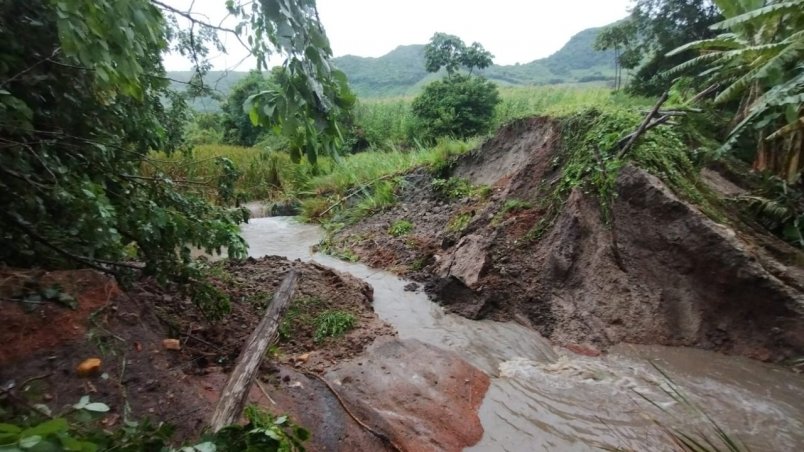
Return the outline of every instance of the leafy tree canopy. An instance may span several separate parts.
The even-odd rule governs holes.
[[[475,69],[485,69],[493,64],[493,55],[476,42],[467,47],[465,43],[459,37],[439,32],[434,34],[430,41],[425,47],[425,67],[428,72],[437,72],[444,67],[450,77],[461,67],[465,67],[470,73]]]
[[[600,34],[596,44],[598,49],[618,49],[618,62],[625,69],[636,69],[628,88],[632,93],[644,95],[658,95],[665,91],[670,83],[664,76],[664,72],[689,58],[690,53],[667,56],[668,52],[689,41],[710,38],[716,34],[709,27],[722,18],[719,8],[710,0],[636,0],[631,16],[627,19],[609,27],[607,31]]]
[[[500,101],[499,93],[495,84],[480,77],[470,75],[456,74],[450,77],[435,81],[426,86],[421,94],[415,98],[412,104],[412,111],[419,120],[424,131],[423,135],[430,139],[447,136],[463,138],[485,133],[490,129],[495,107]]]
[[[238,81],[232,88],[222,105],[223,115],[223,125],[225,132],[225,138],[228,143],[244,146],[254,146],[260,136],[266,129],[254,124],[249,117],[249,109],[245,107],[246,100],[251,96],[272,88],[274,84],[266,74],[256,71],[251,71],[246,77]]]
[[[338,111],[350,105],[345,78],[330,66],[331,51],[311,0],[227,1],[228,10],[240,21],[233,30],[202,22],[195,15],[155,0],[34,0],[0,2],[0,172],[0,262],[11,265],[59,267],[88,266],[117,273],[136,268],[164,278],[175,277],[188,282],[198,277],[191,258],[192,247],[214,252],[227,247],[230,257],[244,256],[246,247],[238,232],[238,223],[245,220],[244,212],[212,206],[194,188],[199,181],[173,180],[164,175],[159,162],[149,158],[149,151],[156,149],[172,152],[182,150],[178,125],[187,114],[183,96],[169,92],[160,54],[170,48],[189,55],[196,64],[196,83],[210,66],[206,58],[209,48],[221,46],[217,33],[231,33],[244,42],[264,69],[269,54],[283,54],[288,77],[270,100],[264,93],[251,107],[253,116],[261,122],[283,128],[304,122],[308,148],[317,151],[336,135]],[[230,202],[236,169],[225,159],[219,159],[225,175],[215,182],[220,203]],[[191,26],[179,27],[179,17],[189,21]],[[313,132],[324,138],[312,145]],[[208,285],[196,288],[210,296]]]
[[[804,30],[804,0],[715,0],[727,19],[712,26],[713,30],[722,33],[713,38],[689,42],[669,53],[668,58],[699,53],[667,72],[670,76],[697,68],[703,71],[698,77],[704,84],[715,84],[722,87],[714,101],[721,104],[739,100],[734,126],[721,150],[726,152],[737,146],[742,137],[752,137],[757,146],[754,168],[758,170],[769,170],[792,183],[798,178],[803,164],[801,155],[804,144]]]

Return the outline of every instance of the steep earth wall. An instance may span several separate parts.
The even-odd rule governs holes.
[[[424,283],[433,297],[453,311],[472,318],[514,319],[529,325],[556,342],[590,352],[620,342],[694,346],[769,360],[779,360],[804,353],[804,275],[799,265],[801,253],[772,238],[743,232],[748,229],[715,223],[695,206],[678,197],[658,178],[634,166],[625,166],[617,177],[611,224],[603,223],[597,197],[576,187],[569,195],[550,228],[536,238],[529,234],[546,213],[539,203],[560,175],[560,132],[557,123],[538,117],[511,124],[475,151],[460,160],[450,175],[493,187],[489,199],[476,196],[450,201],[432,190],[432,177],[423,170],[410,174],[399,205],[342,231],[333,238],[337,247],[348,248],[371,265],[392,268]],[[410,234],[394,238],[387,233],[390,225],[401,218],[416,225]],[[526,200],[532,207],[506,210],[502,207],[511,199]],[[455,229],[457,216],[472,217],[465,228]]]

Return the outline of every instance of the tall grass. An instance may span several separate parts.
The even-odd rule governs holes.
[[[654,101],[650,99],[635,97],[621,93],[614,93],[603,85],[562,85],[505,87],[500,87],[501,102],[496,108],[492,130],[515,119],[536,115],[562,116],[591,107],[635,107],[650,106]],[[372,146],[387,146],[391,143],[403,146],[414,146],[417,133],[417,120],[413,115],[411,109],[412,97],[395,97],[397,98],[367,99],[362,101],[356,110],[356,122],[362,130],[363,136]]]
[[[153,175],[157,170],[178,181],[182,180],[208,183],[210,187],[214,186],[221,173],[221,167],[216,164],[216,158],[223,157],[230,159],[240,173],[235,186],[240,201],[303,199],[309,200],[313,212],[319,212],[357,188],[371,187],[377,182],[386,180],[420,166],[436,167],[467,151],[476,145],[476,141],[444,140],[429,148],[404,149],[394,146],[336,158],[322,157],[316,167],[303,160],[298,164],[292,163],[288,154],[281,151],[262,150],[257,148],[220,145],[200,145],[187,154],[176,153],[169,155],[159,152],[152,153],[145,169],[146,175]]]
[[[549,86],[509,87],[500,87],[501,102],[495,111],[494,124],[495,128],[519,118],[536,115],[562,116],[591,107],[605,108],[610,107],[630,107],[649,106],[653,101],[649,99],[634,97],[620,92],[615,94],[608,88],[601,86],[571,85],[551,85]]]

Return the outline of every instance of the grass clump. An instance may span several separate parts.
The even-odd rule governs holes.
[[[279,326],[279,338],[282,340],[287,340],[292,338],[294,333],[301,325],[312,324],[315,319],[310,313],[322,306],[323,302],[319,297],[303,297],[292,300],[290,305]]]
[[[447,226],[447,232],[461,233],[467,229],[470,223],[473,218],[473,214],[470,212],[462,212],[452,217],[449,222]]]
[[[434,179],[432,183],[432,187],[436,194],[443,199],[448,200],[454,200],[466,198],[485,199],[491,195],[491,188],[484,185],[474,186],[467,180],[462,178],[452,177],[448,179]]]
[[[399,237],[405,235],[409,233],[413,230],[413,223],[407,220],[396,220],[390,227],[388,231],[389,234],[394,237]]]
[[[492,225],[497,225],[502,222],[505,217],[509,214],[518,212],[530,209],[533,207],[532,203],[519,199],[514,198],[507,200],[496,214],[492,220]]]
[[[330,337],[337,337],[342,335],[355,327],[357,322],[355,317],[350,313],[338,310],[333,310],[329,311],[325,311],[315,318],[315,325],[314,342],[320,342]]]
[[[682,138],[681,125],[658,127],[643,135],[637,145],[626,155],[621,158],[617,156],[617,144],[621,139],[634,131],[643,119],[643,113],[622,108],[601,109],[593,108],[562,118],[561,130],[563,142],[562,148],[553,163],[556,168],[562,168],[562,174],[550,184],[543,184],[539,208],[545,211],[545,215],[526,236],[530,240],[539,239],[549,228],[572,190],[578,188],[597,197],[604,224],[610,224],[612,207],[616,194],[616,182],[621,168],[629,161],[662,179],[675,193],[700,206],[705,213],[717,220],[722,219],[709,190],[698,179],[698,168],[688,156],[688,146]]]

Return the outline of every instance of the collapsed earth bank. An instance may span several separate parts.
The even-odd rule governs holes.
[[[358,279],[317,264],[289,260],[275,256],[236,262],[224,261],[212,265],[213,283],[231,298],[230,314],[210,322],[199,307],[180,291],[144,280],[123,293],[113,280],[92,270],[47,272],[0,268],[0,395],[0,413],[4,420],[75,416],[72,406],[84,396],[111,408],[87,424],[86,418],[80,424],[106,430],[131,429],[128,420],[149,420],[152,427],[167,423],[177,429],[170,442],[195,443],[204,433],[223,386],[246,341],[262,317],[274,291],[292,267],[300,273],[298,286],[281,326],[278,341],[265,358],[247,400],[276,416],[284,414],[311,432],[307,450],[460,450],[479,441],[483,432],[477,412],[489,385],[489,377],[453,353],[412,340],[398,340],[392,327],[378,318],[372,307],[372,287]],[[321,321],[334,312],[353,318],[352,327],[342,334],[320,334]],[[33,295],[58,291],[65,303],[53,301],[32,302]],[[99,358],[99,366],[88,373],[76,369],[87,358]]]
[[[698,207],[673,192],[661,179],[629,163],[620,169],[613,186],[614,196],[605,222],[598,194],[581,184],[570,189],[555,209],[555,199],[549,199],[552,187],[561,182],[565,162],[560,123],[546,118],[530,118],[507,125],[480,147],[461,158],[438,179],[423,169],[408,174],[401,185],[397,205],[339,231],[327,241],[332,252],[353,253],[369,265],[388,268],[424,283],[429,294],[453,312],[475,319],[515,320],[532,327],[555,342],[584,353],[598,353],[599,349],[621,342],[699,347],[766,360],[778,361],[804,353],[804,275],[801,252],[759,230],[745,225],[724,209],[727,221],[715,222]],[[402,220],[411,231],[400,234],[394,227]],[[700,188],[718,197],[716,184],[709,188],[699,181]],[[475,188],[461,188],[461,178]]]

